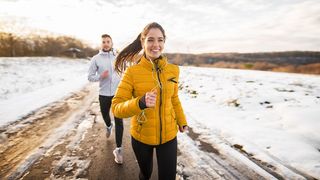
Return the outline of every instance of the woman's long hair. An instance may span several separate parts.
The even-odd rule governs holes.
[[[159,29],[162,33],[164,37],[165,40],[166,38],[165,32],[161,25],[155,22],[151,22],[153,23],[148,24],[143,30],[132,43],[125,47],[119,54],[116,59],[115,65],[115,69],[118,73],[122,73],[126,69],[127,63],[133,63],[135,59],[135,57],[139,54],[142,49],[142,43],[145,39],[146,36],[150,30],[150,29],[155,28]]]

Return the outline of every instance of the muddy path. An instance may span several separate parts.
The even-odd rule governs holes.
[[[138,165],[135,159],[133,151],[131,147],[131,138],[129,133],[130,119],[124,119],[124,134],[123,139],[124,161],[124,165],[118,165],[114,162],[114,158],[112,152],[116,146],[114,136],[114,128],[110,138],[106,138],[105,125],[101,117],[98,99],[97,85],[89,84],[81,90],[72,94],[65,98],[50,104],[33,112],[19,120],[5,127],[0,128],[0,179],[118,179],[138,179]],[[276,176],[270,172],[265,171],[261,165],[254,168],[250,165],[255,163],[244,155],[240,156],[241,160],[232,158],[233,154],[222,152],[215,148],[217,144],[208,143],[198,138],[200,135],[196,133],[195,134],[191,127],[189,133],[178,136],[179,147],[178,152],[178,156],[177,179],[282,179],[281,176]],[[157,179],[157,168],[156,159],[154,158],[153,174],[151,179]],[[307,177],[304,179],[313,179]]]
[[[129,121],[127,118],[124,123],[125,127],[123,142],[124,156],[125,163],[122,165],[118,165],[114,162],[114,158],[112,152],[115,147],[114,130],[112,135],[108,140],[105,135],[105,126],[99,111],[98,97],[96,85],[88,84],[85,88],[61,100],[48,105],[7,126],[0,129],[1,136],[0,153],[0,179],[74,179],[78,178],[93,179],[131,179],[138,176],[138,166],[131,147],[131,141],[129,131]],[[153,179],[156,179],[157,174],[155,170],[153,174]],[[154,164],[156,169],[156,161]]]

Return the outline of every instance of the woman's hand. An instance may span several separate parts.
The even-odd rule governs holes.
[[[179,126],[179,130],[181,133],[186,132],[188,132],[188,126],[182,126],[184,127]]]
[[[157,94],[157,90],[153,90],[155,91],[148,92],[146,93],[145,98],[146,105],[148,108],[155,107],[156,103]]]

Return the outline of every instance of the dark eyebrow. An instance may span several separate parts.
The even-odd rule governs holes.
[[[146,39],[155,39],[155,37],[149,37]],[[164,39],[164,37],[158,37],[158,39]]]

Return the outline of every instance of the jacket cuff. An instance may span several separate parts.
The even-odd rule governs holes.
[[[184,115],[181,119],[177,119],[179,120],[177,121],[179,126],[181,127],[188,126],[188,124]]]
[[[142,111],[144,109],[147,108],[145,100],[145,95],[143,96],[139,99],[139,106]]]

